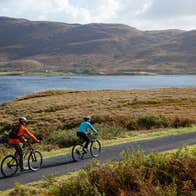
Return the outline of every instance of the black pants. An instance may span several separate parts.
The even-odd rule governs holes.
[[[20,155],[19,156],[19,165],[21,170],[23,170],[23,151],[21,145],[17,144],[12,144],[12,145],[15,149],[16,150],[16,154]]]
[[[77,136],[82,139],[85,143],[84,148],[88,148],[88,145],[90,141],[88,137],[85,133],[81,132],[77,132]]]

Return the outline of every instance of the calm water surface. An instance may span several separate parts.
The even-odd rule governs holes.
[[[135,89],[156,88],[179,87],[196,87],[196,75],[174,75],[170,76],[166,75],[161,75],[157,76],[57,76],[53,77],[39,76],[0,76],[0,104],[9,101],[13,100],[18,97],[29,93],[41,91],[49,89],[79,89],[83,90],[110,89]]]

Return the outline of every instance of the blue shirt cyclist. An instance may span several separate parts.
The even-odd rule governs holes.
[[[84,151],[87,152],[88,145],[90,141],[88,136],[87,135],[89,128],[96,136],[98,133],[97,131],[90,122],[91,121],[91,117],[90,116],[86,116],[85,118],[84,116],[84,121],[82,122],[81,123],[78,129],[77,130],[77,136],[83,140],[84,142]]]

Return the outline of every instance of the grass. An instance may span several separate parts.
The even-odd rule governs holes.
[[[109,162],[103,165],[96,161],[92,161],[91,166],[76,172],[66,175],[58,177],[53,176],[43,179],[44,180],[24,185],[17,184],[15,189],[0,193],[4,195],[71,195],[98,195],[134,195],[149,196],[166,195],[170,196],[179,195],[195,195],[195,190],[196,186],[195,182],[196,178],[196,145],[193,145],[167,152],[161,153],[153,153],[146,155],[141,151],[133,152],[131,149],[122,153],[122,160],[118,162]]]
[[[0,70],[0,76],[11,76],[22,75],[25,73],[21,71],[7,72],[1,72]]]

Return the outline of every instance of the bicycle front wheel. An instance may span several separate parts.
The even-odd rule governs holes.
[[[17,172],[18,168],[18,166],[19,166],[17,161],[15,157],[13,155],[9,155],[7,156],[2,160],[1,165],[1,173],[2,173],[4,177],[8,177],[12,176]]]
[[[93,158],[94,157],[98,157],[101,152],[101,143],[97,140],[96,140],[92,142],[90,148],[90,152]]]
[[[41,168],[43,163],[43,159],[42,154],[38,151],[32,151],[29,156],[28,159],[28,163],[29,169],[33,170],[31,171],[36,171],[40,169]]]
[[[73,146],[72,151],[72,159],[75,161],[79,161],[77,160],[83,159],[84,155],[84,153],[82,145],[78,144],[77,144]]]

